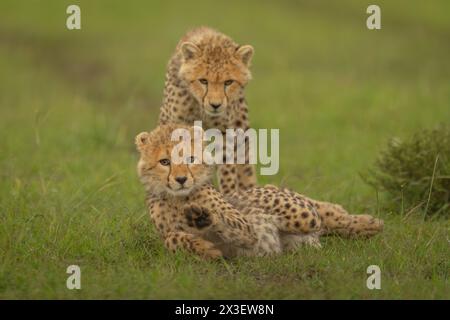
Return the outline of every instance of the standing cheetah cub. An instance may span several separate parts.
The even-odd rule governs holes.
[[[224,134],[227,128],[248,130],[249,126],[248,111],[245,99],[244,90],[251,77],[249,68],[254,49],[249,45],[239,45],[227,36],[210,28],[200,27],[189,32],[180,40],[173,55],[168,64],[165,84],[163,106],[162,104],[159,120],[159,124],[175,123],[189,125],[193,125],[195,120],[201,120],[205,129],[217,128]],[[247,189],[256,185],[256,175],[254,166],[250,164],[247,157],[246,164],[224,164],[217,167],[217,173],[220,191],[225,194]],[[246,153],[248,156],[248,144],[246,143]]]
[[[146,200],[152,220],[163,239],[166,247],[173,251],[180,248],[207,258],[229,257],[243,255],[255,255],[274,254],[293,249],[303,242],[315,246],[320,246],[319,234],[335,232],[346,235],[363,235],[368,236],[381,232],[383,225],[382,221],[366,215],[356,216],[349,215],[338,205],[315,201],[292,191],[269,186],[254,188],[245,192],[235,193],[226,198],[209,184],[211,167],[189,155],[182,164],[176,164],[171,158],[172,150],[179,142],[171,141],[172,132],[180,127],[172,124],[159,126],[150,133],[144,132],[139,134],[135,140],[140,156],[137,168],[138,175],[146,190]],[[191,148],[196,147],[193,140]],[[193,128],[184,127],[192,132]]]

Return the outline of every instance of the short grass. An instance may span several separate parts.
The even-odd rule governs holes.
[[[393,136],[406,137],[418,129],[431,127],[450,120],[450,26],[448,1],[377,1],[382,9],[382,31],[368,31],[365,26],[367,1],[200,1],[8,1],[0,2],[0,298],[146,298],[154,299],[195,298],[258,298],[299,299],[322,298],[450,298],[449,279],[449,221],[441,218],[422,219],[421,211],[389,212],[382,210],[384,198],[362,182],[359,174],[368,168],[387,139]],[[262,177],[261,182],[287,185],[312,197],[341,203],[355,213],[365,212],[384,218],[386,225],[384,233],[369,240],[350,241],[337,238],[324,238],[322,251],[306,248],[274,258],[244,258],[226,262],[206,262],[185,254],[172,255],[165,251],[149,220],[143,201],[144,194],[134,172],[137,158],[133,143],[135,133],[155,127],[162,94],[165,65],[179,37],[189,28],[198,25],[210,25],[255,48],[253,79],[247,90],[253,127],[280,129],[281,167],[279,175]],[[82,31],[65,30],[66,6],[73,3],[81,4]],[[73,264],[80,265],[82,272],[82,290],[66,289],[66,267]],[[366,289],[367,267],[373,264],[380,266],[382,273],[382,290]]]

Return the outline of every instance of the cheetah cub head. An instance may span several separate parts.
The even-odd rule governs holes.
[[[194,190],[210,180],[212,168],[204,162],[197,159],[194,155],[193,149],[197,147],[194,141],[194,127],[167,125],[162,125],[150,132],[143,132],[137,135],[135,139],[135,143],[140,154],[140,158],[137,167],[138,176],[148,191],[158,195],[167,194],[173,196],[187,196]],[[192,152],[184,156],[179,140],[172,141],[172,133],[177,129],[186,129],[190,134],[190,147]],[[172,152],[174,148],[177,148],[177,153]],[[176,160],[171,156],[176,155]]]
[[[250,45],[239,46],[233,43],[226,44],[211,42],[196,44],[189,42],[181,42],[180,49],[182,60],[179,72],[179,77],[186,83],[191,94],[198,102],[202,107],[203,112],[212,117],[216,117],[225,114],[228,107],[243,97],[243,90],[248,82],[251,78],[251,74],[249,69],[254,50]]]

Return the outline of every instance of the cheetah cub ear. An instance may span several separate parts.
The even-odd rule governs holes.
[[[186,62],[187,61],[194,58],[195,58],[200,55],[200,50],[198,47],[198,46],[191,42],[183,42],[181,46],[181,51]]]
[[[138,151],[141,151],[145,145],[149,143],[149,138],[150,134],[147,132],[142,132],[138,134],[135,139],[135,143]]]
[[[251,65],[250,64],[254,51],[253,47],[250,45],[242,45],[244,46],[240,46],[236,51],[236,55],[247,67]]]

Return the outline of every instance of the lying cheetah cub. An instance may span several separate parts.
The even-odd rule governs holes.
[[[181,126],[171,124],[159,126],[151,132],[140,133],[135,140],[140,156],[137,168],[138,175],[146,190],[146,200],[152,220],[163,239],[167,248],[173,251],[182,248],[207,258],[229,257],[241,255],[256,255],[273,254],[296,248],[301,242],[320,247],[319,234],[335,232],[346,235],[374,235],[382,230],[383,222],[368,215],[353,216],[344,211],[340,206],[313,200],[287,189],[279,189],[273,186],[258,187],[239,193],[235,193],[226,198],[209,184],[212,167],[189,156],[182,164],[176,164],[171,158],[172,150],[179,142],[171,141],[172,131]],[[193,132],[193,128],[183,127]],[[191,148],[195,148],[193,140]]]

